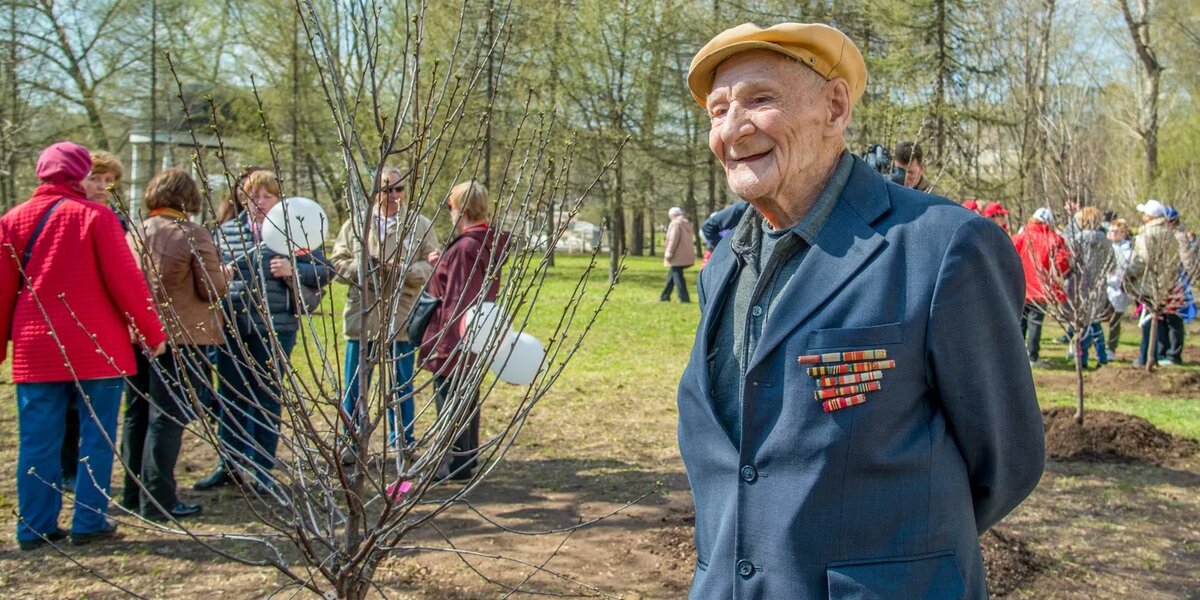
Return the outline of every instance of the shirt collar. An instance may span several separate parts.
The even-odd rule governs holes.
[[[848,150],[843,150],[835,170],[809,211],[797,224],[788,229],[790,233],[799,237],[811,246],[826,223],[845,187],[853,167],[854,158]],[[747,210],[731,235],[731,249],[744,259],[756,255],[760,246],[763,233],[762,215],[756,210]]]

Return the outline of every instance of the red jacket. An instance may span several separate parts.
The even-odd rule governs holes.
[[[116,214],[107,205],[87,200],[76,186],[63,183],[46,183],[37,188],[32,198],[8,211],[0,221],[0,362],[5,358],[9,339],[13,342],[12,376],[15,383],[57,382],[108,378],[136,373],[136,365],[130,338],[130,324],[144,336],[147,345],[154,347],[166,338],[146,282],[133,257]],[[29,239],[46,210],[61,198],[66,198],[49,217],[36,241],[26,269],[27,285],[19,294],[19,265]]]
[[[495,300],[499,292],[501,266],[508,243],[508,234],[482,224],[466,230],[453,240],[437,262],[428,284],[428,293],[442,301],[431,318],[421,344],[422,366],[436,374],[450,376],[458,363],[463,331],[460,325],[467,310],[479,302]]]
[[[1043,283],[1051,283],[1057,303],[1066,302],[1066,297],[1062,284],[1070,268],[1070,253],[1064,238],[1050,226],[1039,221],[1030,221],[1021,232],[1014,236],[1013,241],[1020,256],[1024,270],[1026,302],[1044,303],[1050,300]]]

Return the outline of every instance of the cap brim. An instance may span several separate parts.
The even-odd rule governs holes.
[[[692,67],[688,76],[688,85],[694,99],[702,107],[707,108],[707,96],[711,91],[716,69],[725,61],[736,54],[754,50],[765,50],[804,61],[803,57],[775,43],[757,40],[751,40],[732,44],[719,49],[699,59]]]

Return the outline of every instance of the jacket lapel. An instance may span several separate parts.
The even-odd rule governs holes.
[[[773,303],[775,307],[769,319],[764,325],[763,336],[747,367],[747,374],[797,328],[841,290],[886,244],[886,240],[870,224],[890,209],[885,181],[856,158],[853,171],[834,209],[798,268]]]
[[[706,308],[702,313],[692,359],[697,370],[697,379],[700,398],[705,400],[705,404],[714,420],[718,419],[711,401],[711,375],[708,364],[708,357],[712,352],[711,341],[714,337],[719,323],[720,313],[733,286],[732,283],[738,272],[738,260],[732,250],[713,257],[704,268],[704,273],[710,277],[706,282],[706,287],[712,295],[707,299]]]

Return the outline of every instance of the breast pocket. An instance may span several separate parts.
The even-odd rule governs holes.
[[[965,583],[953,552],[943,552],[923,555],[861,561],[846,561],[827,565],[828,598],[843,600],[884,600],[897,599],[951,600],[962,598],[966,593]]]
[[[810,335],[808,346],[810,350],[823,349],[846,348],[866,349],[882,346],[898,344],[903,341],[903,331],[900,323],[891,323],[882,325],[850,328],[825,329],[813,331]]]

